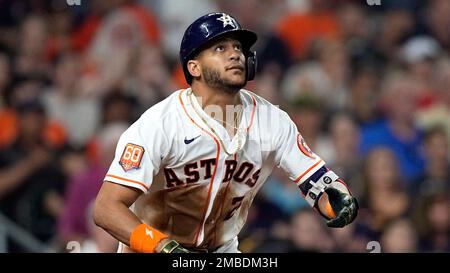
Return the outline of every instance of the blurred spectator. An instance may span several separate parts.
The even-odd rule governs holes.
[[[450,25],[450,3],[445,0],[431,0],[426,2],[426,6],[422,13],[422,16],[419,21],[420,25],[419,33],[429,35],[435,38],[440,44],[447,52],[450,48],[450,34],[448,30],[448,26]]]
[[[326,230],[321,216],[309,207],[305,207],[296,211],[289,217],[290,221],[285,224],[283,220],[272,221],[275,223],[270,230],[271,232],[262,239],[256,239],[258,245],[251,251],[257,253],[294,253],[305,252],[309,253],[328,252],[332,251],[335,247],[333,238]],[[243,241],[244,246],[249,242]]]
[[[414,122],[414,112],[417,106],[417,90],[414,83],[408,74],[397,73],[393,72],[387,76],[382,87],[382,96],[381,101],[386,117],[383,121],[372,125],[366,126],[362,129],[362,136],[360,150],[363,155],[367,155],[367,153],[378,146],[384,146],[391,150],[399,162],[402,177],[407,182],[412,182],[423,172],[424,166],[424,160],[421,153],[422,137],[421,132]]]
[[[25,17],[29,14],[33,12],[40,14],[50,11],[50,2],[45,0],[36,0],[32,1],[2,1],[0,4],[0,26],[7,27],[14,27],[20,24]]]
[[[41,99],[45,89],[45,87],[48,83],[48,78],[42,76],[38,74],[29,74],[21,75],[15,74],[12,80],[11,84],[11,88],[6,90],[5,99],[6,104],[14,109],[18,105],[31,100],[36,100]]]
[[[70,35],[72,30],[73,22],[73,15],[70,11],[67,7],[61,7],[48,16],[49,37],[46,44],[46,58],[51,61],[63,52],[73,50],[73,47],[71,43]]]
[[[218,11],[216,1],[207,1],[185,0],[181,1],[175,0],[158,0],[156,1],[151,1],[159,20],[162,30],[160,31],[164,33],[161,41],[164,54],[169,57],[169,61],[173,62],[178,59],[179,49],[184,32],[188,25],[192,23],[196,19],[201,16],[210,12]]]
[[[54,73],[54,85],[49,88],[44,97],[44,102],[50,118],[58,122],[63,125],[67,133],[69,143],[76,147],[83,147],[92,136],[97,128],[100,121],[100,103],[97,99],[84,96],[79,93],[79,80],[81,76],[80,64],[78,55],[71,53],[65,53],[59,57],[55,64]]]
[[[14,137],[14,114],[8,109],[7,101],[8,91],[11,87],[10,85],[12,81],[12,75],[10,65],[10,58],[7,52],[0,50],[0,123],[2,126],[2,130],[0,130],[0,147],[4,146],[7,143]]]
[[[402,61],[406,64],[408,71],[415,83],[418,93],[418,107],[422,108],[427,107],[434,103],[438,99],[433,81],[433,72],[434,63],[441,51],[438,43],[430,37],[424,36],[418,36],[408,40],[402,47],[400,53]]]
[[[89,9],[87,13],[81,22],[75,26],[70,38],[71,40],[71,45],[74,50],[81,53],[85,51],[90,45],[97,32],[99,27],[102,22],[103,18],[112,10],[113,10],[125,0],[111,0],[107,2],[100,0],[90,0],[89,3]]]
[[[355,221],[355,224],[349,225],[343,228],[335,229],[331,229],[330,231],[333,238],[334,243],[334,247],[333,252],[342,252],[346,253],[363,252],[367,252],[366,247],[369,240],[363,234],[359,234],[357,230],[357,225]]]
[[[63,244],[73,240],[86,243],[86,251],[93,252],[115,252],[115,239],[108,235],[106,239],[94,224],[93,224],[89,209],[99,190],[107,170],[114,156],[115,150],[115,146],[120,136],[126,129],[129,125],[122,123],[111,123],[102,128],[97,135],[96,141],[99,149],[99,161],[89,165],[86,170],[73,176],[69,182],[65,197],[65,203],[62,215],[59,221],[58,235]],[[93,242],[93,249],[87,246]]]
[[[300,191],[297,185],[290,180],[282,170],[278,169],[274,169],[272,173],[266,182],[263,186],[261,190],[261,194],[271,203],[278,207],[281,212],[287,217],[291,215],[296,211],[302,207],[308,206],[308,205],[302,196]]]
[[[171,80],[171,76],[160,49],[154,46],[144,46],[138,52],[135,63],[124,86],[125,92],[137,98],[139,104],[139,108],[138,112],[141,114],[149,108],[166,97],[177,88]]]
[[[378,55],[384,62],[395,61],[400,49],[401,45],[409,36],[413,34],[415,25],[414,16],[413,12],[406,7],[398,6],[385,12],[377,22],[379,27],[376,33],[376,37],[383,37],[380,39],[375,39],[374,44]]]
[[[429,195],[427,195],[417,200],[416,219],[416,223],[421,235],[421,251],[430,252],[450,252],[450,206],[449,191],[444,192],[439,192]]]
[[[417,179],[416,183],[411,185],[410,189],[412,196],[416,197],[425,196],[440,192],[448,192],[450,189],[450,168],[449,145],[446,133],[441,127],[435,127],[426,131],[424,138],[424,149],[427,162],[424,174]]]
[[[14,61],[14,72],[23,75],[37,74],[46,77],[50,76],[50,64],[49,64],[45,54],[46,44],[48,37],[48,31],[45,18],[37,15],[31,15],[24,20],[21,27],[21,34],[18,45],[18,51]]]
[[[102,21],[98,28],[86,53],[87,55],[81,88],[83,94],[88,94],[94,96],[100,96],[122,86],[126,79],[127,73],[130,69],[132,60],[138,49],[148,45],[159,45],[160,39],[160,30],[156,19],[150,10],[147,10],[132,1],[131,2],[121,6],[110,12]]]
[[[104,125],[117,122],[122,123],[126,123],[130,124],[134,122],[137,118],[138,113],[137,104],[136,98],[130,95],[121,94],[121,90],[115,90],[107,96],[102,99],[101,114],[101,124]]]
[[[328,234],[322,219],[321,216],[310,208],[298,210],[292,217],[290,229],[290,235],[292,246],[289,252],[330,252],[334,248],[332,237]]]
[[[67,145],[63,150],[61,154],[60,162],[62,171],[67,179],[69,179],[74,176],[86,170],[88,165],[93,161],[86,159],[87,153],[85,148],[75,148],[71,146]]]
[[[379,91],[379,83],[380,77],[374,63],[369,62],[353,66],[352,79],[349,86],[350,91],[350,101],[349,110],[361,127],[378,121],[380,115],[378,107]]]
[[[5,99],[5,107],[0,110],[0,121],[2,125],[2,130],[0,130],[0,148],[8,145],[15,141],[18,136],[18,123],[17,110],[30,102],[37,101],[41,99],[45,83],[45,79],[38,75],[29,75],[25,76],[16,76],[12,81],[10,87],[6,90]],[[66,141],[66,132],[59,123],[46,118],[44,129],[44,136],[46,141],[53,146],[62,146]]]
[[[41,240],[49,242],[55,234],[55,223],[61,212],[62,202],[61,194],[65,186],[65,181],[58,164],[58,150],[48,144],[44,137],[46,118],[42,105],[35,101],[21,105],[18,109],[18,135],[14,143],[0,151],[0,211]],[[20,249],[13,249],[19,252]]]
[[[414,253],[418,251],[418,234],[411,221],[402,217],[391,222],[384,230],[380,241],[381,249],[383,253]]]
[[[361,183],[364,183],[365,194],[358,198],[363,208],[367,208],[369,212],[365,219],[359,219],[365,222],[375,233],[381,232],[391,220],[407,215],[410,206],[410,202],[405,185],[402,181],[399,172],[398,162],[392,152],[385,148],[378,148],[373,150],[368,154],[363,167],[363,175]]]
[[[322,110],[320,100],[313,94],[311,95],[304,95],[290,101],[287,107],[287,111],[308,145],[314,152],[318,154],[326,161],[330,156],[331,143],[322,133],[322,129],[324,126],[324,118],[325,114]]]
[[[97,128],[102,128],[111,124],[121,123],[130,124],[134,122],[140,114],[138,111],[138,105],[135,97],[121,93],[121,90],[115,90],[101,100],[101,112],[100,123]],[[86,149],[86,155],[89,161],[94,162],[98,161],[101,156],[99,153],[99,144],[94,136],[93,138],[89,139],[84,148]]]
[[[308,10],[302,12],[298,12],[294,10],[286,10],[287,14],[282,17],[277,24],[276,30],[279,35],[290,48],[291,55],[295,59],[305,59],[309,52],[311,44],[318,39],[323,38],[336,38],[340,36],[340,31],[338,19],[335,13],[330,8],[330,2],[325,0],[310,0],[310,5]]]
[[[407,10],[413,12],[415,11],[423,5],[421,0],[397,0],[395,1],[387,1],[380,6],[380,10],[386,11],[393,10],[391,11],[402,10]]]
[[[354,180],[358,175],[361,168],[361,159],[358,151],[360,136],[359,128],[351,116],[345,113],[339,113],[331,118],[329,133],[331,137],[332,147],[329,151],[329,158],[323,158],[327,163],[328,167],[338,173],[341,178],[349,184],[353,194],[358,194],[356,193],[362,189]]]
[[[8,88],[11,81],[10,61],[9,57],[6,52],[4,52],[0,51],[0,109],[2,109],[5,105],[5,99],[6,89]]]
[[[342,38],[350,44],[348,45],[358,46],[353,43],[366,43],[368,39],[371,30],[368,18],[368,14],[362,5],[357,4],[353,2],[349,2],[340,6],[337,14],[339,17],[340,26],[342,34]]]
[[[305,63],[301,63],[289,69],[282,84],[282,88],[286,100],[291,100],[300,95],[307,95],[316,96],[322,101],[325,106],[325,111],[335,111],[348,108],[349,98],[347,82],[350,70],[349,69],[348,56],[344,46],[341,42],[322,40],[314,45],[317,53],[316,59],[310,62]]]
[[[289,224],[287,220],[291,216],[284,216],[283,212],[270,200],[261,195],[257,195],[253,204],[249,211],[246,224],[239,236],[241,244],[239,248],[242,252],[265,253],[282,253],[286,252],[289,246],[289,236],[290,238]]]
[[[448,56],[441,58],[435,63],[434,72],[431,78],[433,80],[436,92],[436,99],[433,104],[421,108],[416,114],[416,118],[421,127],[426,129],[437,126],[441,126],[446,131],[449,144],[450,142],[450,60]]]

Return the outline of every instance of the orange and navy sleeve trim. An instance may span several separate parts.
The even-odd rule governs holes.
[[[141,182],[126,178],[115,175],[110,174],[106,174],[105,176],[105,180],[111,182],[125,185],[137,188],[142,190],[145,192],[147,192],[149,188],[147,185]]]
[[[297,177],[294,181],[294,182],[298,184],[304,182],[304,178],[307,178],[307,174],[308,174],[314,169],[320,165],[325,163],[324,162],[321,158],[319,161],[314,164],[305,171],[298,176]]]
[[[325,167],[327,166],[323,166],[320,168],[311,175],[305,182],[300,184],[298,185],[301,191],[303,196],[307,196],[306,195],[310,189],[311,189],[312,185],[311,183],[306,183],[306,182],[312,180],[310,181],[316,182],[324,175],[329,171],[329,168]],[[341,178],[337,178],[336,182],[343,184],[348,190],[350,193],[351,195],[351,192],[349,188],[346,184]]]

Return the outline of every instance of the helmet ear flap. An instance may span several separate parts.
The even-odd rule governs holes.
[[[256,72],[257,64],[256,52],[254,51],[249,51],[246,58],[246,80],[249,81],[253,80],[255,76]]]

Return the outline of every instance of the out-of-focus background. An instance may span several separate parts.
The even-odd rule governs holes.
[[[243,26],[258,33],[259,39],[254,48],[257,52],[259,64],[257,78],[246,87],[288,111],[311,148],[318,154],[349,184],[360,203],[359,216],[351,226],[337,230],[327,228],[323,219],[306,204],[297,188],[281,170],[275,170],[255,200],[240,239],[242,252],[450,252],[450,58],[450,1],[446,0],[353,0],[135,0],[0,0],[0,252],[114,252],[117,242],[91,222],[91,206],[112,158],[116,142],[121,133],[147,109],[176,90],[187,86],[178,62],[179,47],[184,30],[197,17],[212,11],[225,11],[236,17]]]

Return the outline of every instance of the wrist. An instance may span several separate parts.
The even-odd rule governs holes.
[[[152,253],[157,252],[157,247],[159,246],[161,241],[168,238],[167,235],[155,229],[148,225],[144,224],[139,224],[132,232],[130,238],[130,247],[135,251],[143,253]]]

